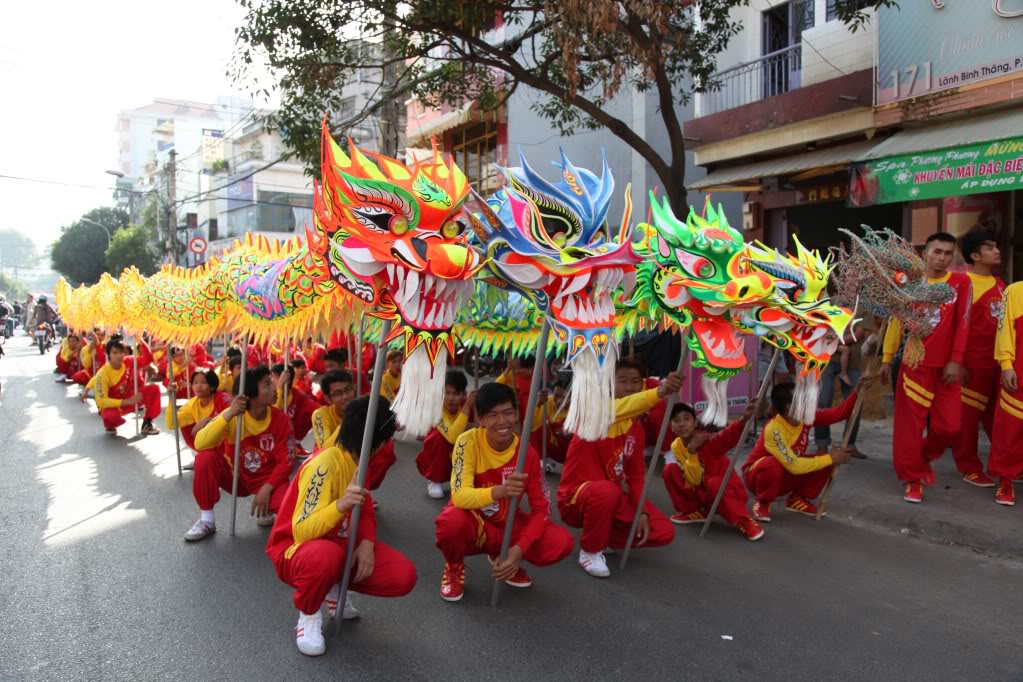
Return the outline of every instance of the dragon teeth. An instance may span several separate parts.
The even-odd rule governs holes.
[[[584,274],[577,275],[568,280],[563,277],[562,288],[560,294],[568,295],[579,291],[586,285],[590,278],[590,273],[582,273]]]
[[[424,297],[429,294],[434,285],[434,277],[429,274],[423,274],[423,280],[424,284],[423,285],[422,293]]]
[[[425,310],[426,302],[425,298],[421,298],[419,304],[418,313],[415,320],[422,321],[425,314]]]
[[[441,305],[434,303],[429,307],[429,311],[426,316],[424,322],[424,326],[428,327],[432,327],[434,323],[437,312]]]
[[[567,321],[575,320],[577,316],[577,311],[574,296],[569,295],[562,310],[562,317]]]
[[[393,283],[395,280],[395,267],[393,263],[387,263],[386,266],[388,281],[389,283]]]
[[[440,278],[436,278],[435,291],[435,297],[439,300],[443,300],[443,293],[447,287],[448,281],[444,279]]]
[[[401,290],[404,284],[406,272],[405,268],[401,266],[396,266],[397,281],[399,290]]]
[[[623,273],[623,277],[622,281],[623,285],[623,289],[626,296],[631,295],[635,288],[637,280],[637,276],[635,270],[632,270],[626,273]]]

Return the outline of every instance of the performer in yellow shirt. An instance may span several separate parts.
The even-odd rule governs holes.
[[[322,629],[321,609],[325,603],[330,614],[336,613],[338,592],[351,534],[351,511],[358,504],[362,509],[355,535],[356,545],[350,591],[381,597],[397,597],[410,593],[417,580],[415,567],[403,554],[377,541],[375,514],[369,491],[355,484],[358,459],[366,423],[369,399],[364,397],[346,404],[338,447],[329,447],[307,460],[289,485],[265,549],[281,581],[295,589],[293,603],[299,611],[295,640],[299,651],[307,656],[317,656],[326,652]],[[388,402],[381,398],[372,434],[370,461],[393,438],[395,423]],[[342,612],[343,619],[357,618],[359,614],[347,599]]]
[[[344,409],[348,402],[355,398],[355,387],[352,375],[346,370],[334,370],[326,373],[320,378],[320,387],[323,394],[330,402],[314,411],[312,417],[312,431],[314,439],[315,450],[319,450],[334,446],[338,436]]]
[[[422,448],[416,458],[416,464],[419,471],[428,481],[427,490],[428,496],[434,499],[442,499],[445,493],[442,484],[450,480],[452,465],[452,450],[455,443],[467,427],[470,413],[475,399],[475,391],[467,396],[467,379],[461,369],[451,369],[446,373],[444,400],[441,419],[424,439]]]
[[[403,356],[401,351],[397,350],[392,350],[387,353],[386,360],[386,370],[381,380],[381,395],[386,398],[389,402],[393,402],[400,388],[402,366]]]
[[[559,562],[571,553],[574,541],[568,531],[551,520],[549,491],[536,452],[529,447],[523,474],[515,473],[518,458],[519,438],[515,432],[519,424],[515,392],[507,386],[493,382],[480,387],[475,402],[480,427],[465,432],[456,441],[451,481],[452,499],[436,519],[436,544],[446,560],[441,585],[441,597],[446,601],[460,601],[464,591],[464,556],[485,553],[491,557],[494,578],[514,587],[527,588],[533,583],[520,564],[525,560],[536,566],[543,567]],[[501,548],[503,532],[510,508],[510,499],[526,494],[530,512],[519,506],[513,524],[511,545],[506,560],[495,562]]]

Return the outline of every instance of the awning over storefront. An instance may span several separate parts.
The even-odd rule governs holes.
[[[861,162],[893,156],[916,154],[956,146],[958,147],[1020,136],[1023,131],[1023,108],[1006,111],[995,111],[980,115],[971,116],[921,128],[904,130],[875,145],[863,154],[853,160]]]
[[[424,142],[429,146],[430,137],[438,136],[446,131],[462,125],[470,120],[472,112],[472,101],[459,108],[433,117],[421,123],[414,120],[409,122],[407,144],[411,146]]]
[[[703,178],[687,186],[692,190],[725,192],[730,191],[748,191],[760,188],[760,181],[765,178],[801,175],[803,179],[818,175],[847,170],[849,165],[854,159],[867,153],[877,142],[868,140],[830,148],[803,152],[784,157],[763,160],[712,171]]]
[[[1020,189],[1023,184],[1023,109],[998,111],[918,129],[899,132],[857,158],[852,173],[849,195],[851,204],[858,206],[950,197]]]

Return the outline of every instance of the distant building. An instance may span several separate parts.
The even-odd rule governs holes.
[[[836,0],[767,0],[731,10],[744,26],[718,60],[718,90],[696,97],[696,118],[685,123],[685,136],[700,140],[694,150],[695,162],[710,172],[689,187],[742,198],[744,226],[773,246],[790,248],[793,235],[806,245],[824,249],[844,239],[838,228],[859,230],[861,224],[895,230],[918,246],[939,229],[957,236],[979,225],[997,230],[1001,239],[1003,277],[1012,282],[1023,270],[1023,136],[1023,64],[1015,37],[1023,27],[1023,13],[1000,2],[902,2],[898,8],[868,9],[869,23],[855,33],[838,20]]]

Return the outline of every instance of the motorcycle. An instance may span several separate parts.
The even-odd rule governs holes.
[[[52,348],[52,341],[48,325],[45,323],[39,323],[36,327],[34,334],[35,339],[35,343],[39,349],[40,355],[44,354]]]

